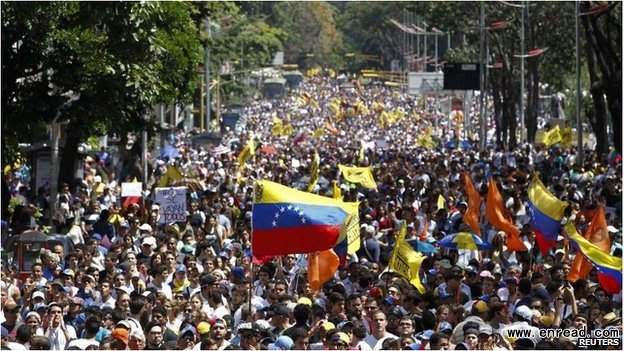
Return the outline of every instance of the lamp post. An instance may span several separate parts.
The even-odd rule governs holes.
[[[521,60],[520,95],[520,108],[519,112],[520,118],[520,141],[522,142],[524,139],[524,102],[525,80],[525,74],[524,57]],[[524,0],[522,0],[521,13],[521,55],[524,55],[525,49],[525,11]]]
[[[582,124],[580,112],[581,96],[581,91],[580,80],[581,76],[580,65],[580,23],[579,25],[580,17],[579,4],[578,0],[575,4],[575,37],[576,43],[575,47],[576,63],[576,102],[575,111],[577,122],[577,150],[578,148],[577,164],[581,167],[583,164],[583,145]]]

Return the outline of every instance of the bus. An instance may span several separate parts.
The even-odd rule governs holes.
[[[292,71],[284,71],[283,74],[284,79],[286,79],[286,84],[289,89],[299,89],[303,81],[304,77],[304,76],[300,71],[296,70]]]
[[[263,94],[265,98],[272,99],[280,98],[284,96],[286,83],[286,79],[282,78],[266,78],[263,83]]]

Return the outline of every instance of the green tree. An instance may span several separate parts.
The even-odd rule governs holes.
[[[2,72],[5,77],[2,84],[3,131],[9,131],[10,137],[3,140],[4,146],[28,137],[28,128],[51,122],[56,117],[66,123],[66,144],[61,165],[60,181],[71,181],[78,143],[89,135],[106,133],[125,136],[128,131],[153,130],[155,123],[148,118],[155,104],[161,102],[188,101],[197,83],[196,71],[201,59],[201,43],[197,34],[198,30],[191,17],[191,5],[182,2],[2,2]],[[71,96],[77,97],[77,101],[67,104]]]
[[[275,18],[274,22],[276,26],[284,30],[289,35],[284,43],[285,59],[286,63],[296,63],[309,65],[316,64],[326,67],[336,66],[340,59],[340,55],[335,53],[339,51],[343,45],[341,33],[337,30],[335,22],[336,11],[328,2],[281,2],[275,4],[273,8]],[[309,58],[307,63],[305,57]]]

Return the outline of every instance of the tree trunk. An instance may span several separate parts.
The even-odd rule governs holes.
[[[525,125],[527,134],[526,139],[529,143],[533,143],[537,129],[537,113],[539,102],[539,80],[538,63],[539,57],[528,58],[528,70],[529,74],[528,85],[528,91],[527,108],[525,116]]]
[[[75,131],[69,131],[66,133],[65,144],[60,162],[58,182],[57,186],[62,183],[66,183],[72,185],[75,179],[75,171],[76,163],[78,155],[78,146],[82,137]]]
[[[595,27],[590,23],[590,19],[583,16],[583,24],[587,41],[586,46],[587,63],[591,86],[590,91],[593,103],[593,109],[589,108],[585,108],[587,117],[590,123],[596,138],[596,148],[595,150],[600,160],[608,153],[608,137],[606,129],[606,103],[604,98],[605,90],[605,83],[599,74],[598,67],[603,65],[598,61],[600,61],[598,44],[594,35]],[[621,119],[621,116],[616,117]]]

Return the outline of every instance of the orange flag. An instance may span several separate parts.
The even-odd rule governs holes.
[[[482,198],[481,196],[475,187],[469,174],[465,172],[462,172],[461,177],[463,180],[464,187],[464,191],[468,197],[468,207],[466,212],[463,217],[463,222],[467,225],[472,229],[474,233],[480,235],[480,230],[479,221],[481,204]]]
[[[527,251],[526,247],[519,238],[520,231],[506,216],[506,212],[503,205],[503,200],[501,195],[493,178],[490,178],[486,200],[486,217],[491,224],[498,229],[507,233],[507,251]]]
[[[611,248],[611,241],[607,227],[603,206],[599,206],[594,215],[588,228],[585,233],[585,238],[602,250],[608,254]],[[577,254],[571,266],[567,277],[569,281],[574,282],[579,279],[587,277],[593,266],[584,256]]]
[[[309,253],[307,257],[308,263],[308,271],[307,275],[309,284],[312,291],[318,291],[324,283],[331,279],[337,270],[339,265],[339,257],[334,252],[332,248],[324,251]]]

